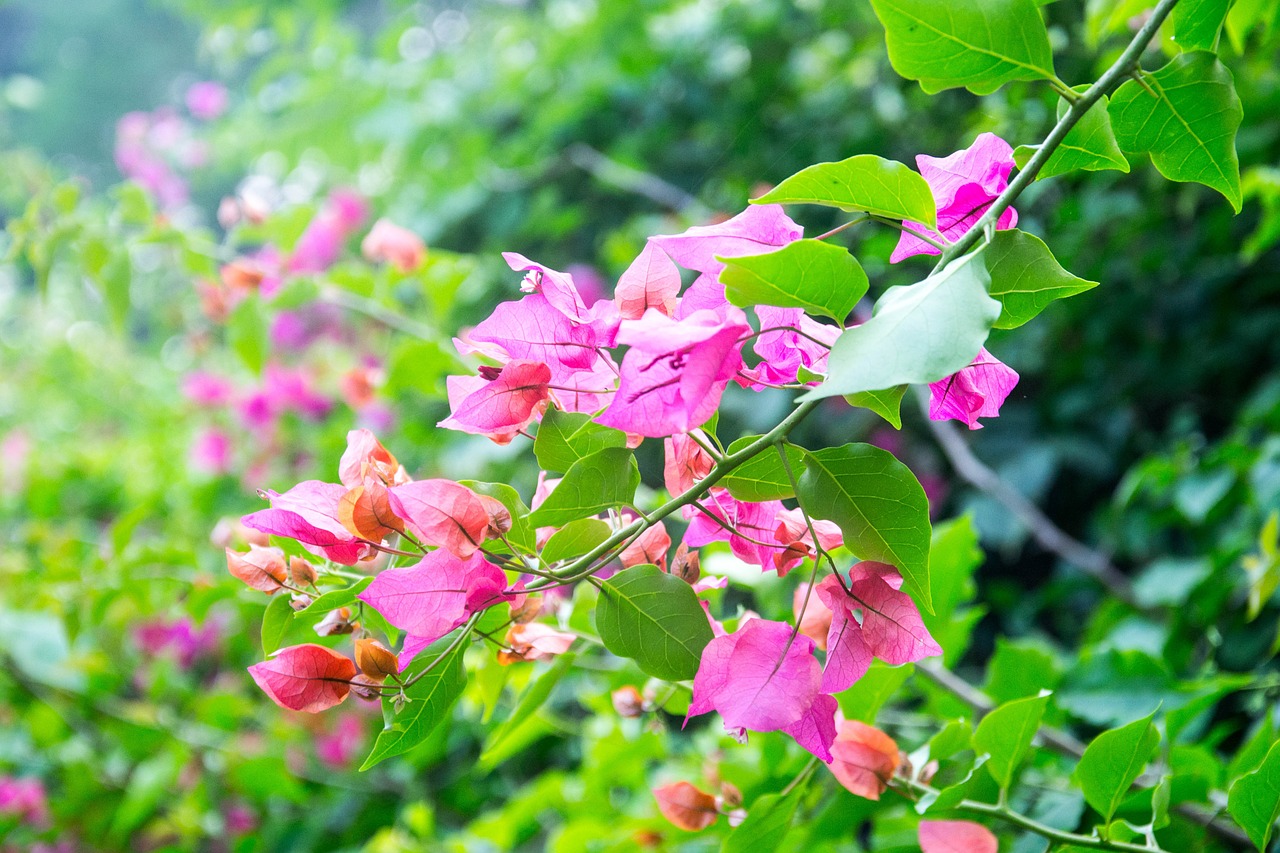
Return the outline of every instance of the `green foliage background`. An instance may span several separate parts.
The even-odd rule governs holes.
[[[202,317],[193,281],[214,276],[228,244],[212,213],[248,174],[290,189],[280,212],[239,238],[291,244],[330,187],[357,186],[381,214],[424,235],[433,254],[423,275],[406,279],[349,258],[297,301],[335,292],[413,319],[426,341],[352,313],[349,351],[331,342],[299,357],[332,381],[364,352],[384,361],[396,428],[379,436],[414,473],[514,483],[528,497],[536,474],[534,458],[433,428],[446,411],[441,378],[453,368],[449,336],[513,291],[496,253],[513,249],[557,268],[585,262],[612,283],[649,236],[740,210],[749,196],[810,164],[868,152],[909,162],[916,153],[948,154],[988,129],[1019,145],[1040,139],[1056,108],[1050,92],[1019,82],[981,99],[957,89],[931,97],[889,69],[881,26],[861,0],[599,3],[200,2],[100,0],[55,4],[24,0],[0,7],[0,178],[0,436],[31,447],[0,462],[0,771],[40,777],[52,792],[52,829],[0,825],[0,846],[66,839],[81,849],[387,850],[633,849],[652,831],[665,849],[714,849],[720,839],[680,833],[656,816],[650,786],[699,776],[710,752],[750,804],[790,782],[804,760],[771,735],[723,750],[712,725],[678,736],[680,716],[617,717],[608,691],[645,681],[638,671],[476,666],[455,721],[412,752],[366,773],[321,764],[313,744],[334,723],[284,716],[255,691],[243,668],[259,659],[262,600],[227,577],[209,534],[218,520],[256,507],[253,491],[331,475],[356,414],[341,402],[323,421],[287,420],[269,462],[249,468],[253,436],[241,435],[232,476],[204,476],[187,462],[192,439],[210,421],[179,393],[185,372],[214,369],[251,383],[255,372],[228,339],[258,340],[258,322],[286,306],[254,306],[226,331]],[[1077,173],[1035,185],[1019,204],[1022,229],[1047,236],[1064,267],[1101,285],[988,344],[1023,375],[1015,399],[972,442],[977,453],[1067,531],[1109,553],[1134,584],[1127,604],[1038,546],[1000,504],[957,481],[910,404],[898,454],[933,478],[936,514],[935,563],[953,567],[935,627],[951,666],[1000,702],[1056,690],[1046,720],[1088,736],[1161,709],[1174,802],[1200,800],[1258,766],[1275,735],[1280,562],[1267,520],[1280,510],[1280,40],[1280,6],[1237,1],[1222,42],[1247,118],[1238,142],[1246,206],[1237,218],[1211,189],[1166,181],[1144,162],[1130,172]],[[186,83],[210,76],[231,85],[230,113],[201,128],[210,162],[191,173],[195,212],[163,217],[111,164],[112,125],[124,111],[179,104]],[[805,794],[793,849],[913,849],[915,818],[899,802],[869,803],[827,783]],[[876,669],[843,700],[848,717],[876,721],[909,749],[939,738],[971,709],[923,679]],[[1144,4],[1059,1],[1045,6],[1063,80],[1090,81],[1118,54]],[[137,626],[182,615],[220,630],[221,644],[190,668],[142,653]],[[1076,825],[1086,805],[1063,784],[1074,763],[1035,748],[1024,772],[1031,813]],[[811,448],[884,434],[884,426],[845,408],[802,427]],[[765,432],[785,409],[782,398],[728,397],[721,434]],[[886,265],[894,234],[866,230],[852,244],[876,287],[908,282],[912,274]],[[1164,832],[1169,850],[1214,849],[1196,824],[1178,819]],[[130,264],[123,301],[90,245]],[[534,677],[547,696],[525,722],[516,703]],[[227,833],[230,809],[253,813],[256,832]],[[785,608],[789,585],[760,583],[756,596]],[[641,450],[644,483],[660,485],[660,456]],[[838,222],[817,208],[801,209],[809,234]],[[1010,835],[1001,850],[1044,850],[1031,835]],[[381,721],[352,711],[369,746]],[[1119,808],[1142,824],[1151,796]]]

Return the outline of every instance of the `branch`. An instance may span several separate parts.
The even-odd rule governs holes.
[[[582,169],[601,181],[644,197],[675,212],[707,212],[703,204],[693,195],[661,178],[618,162],[596,149],[584,143],[576,143],[567,150],[567,158],[573,165]]]
[[[731,471],[783,439],[822,401],[812,400],[799,404],[787,417],[771,430],[740,450],[721,459],[706,476],[687,491],[659,507],[648,515],[616,531],[607,540],[555,573],[562,584],[578,580],[597,572],[603,565],[594,565],[600,558],[609,554],[617,547],[683,507],[697,501]],[[550,584],[530,584],[528,591],[532,592],[547,588]]]
[[[956,473],[967,482],[1001,504],[1028,528],[1033,539],[1044,548],[1084,571],[1104,586],[1110,594],[1136,609],[1141,609],[1136,602],[1128,578],[1118,570],[1105,554],[1088,546],[1065,533],[1031,501],[1005,481],[992,469],[979,460],[952,422],[931,420],[928,416],[928,403],[923,389],[919,394],[928,427]]]
[[[954,809],[1001,820],[1037,834],[1055,843],[1093,850],[1118,851],[1122,853],[1162,853],[1163,848],[1108,840],[1095,835],[1085,835],[1059,830],[1041,823],[1004,805],[992,804],[964,799]],[[928,785],[908,779],[903,779],[911,793],[938,794],[937,790]]]
[[[1069,132],[1098,101],[1112,91],[1125,79],[1138,70],[1141,56],[1178,0],[1160,0],[1147,21],[1113,65],[1072,104],[1054,127],[1027,164],[975,224],[942,253],[938,266],[943,266],[969,249],[989,229],[994,229],[1001,215],[1034,180]]]
[[[921,661],[916,663],[914,670],[972,707],[980,717],[997,707],[995,701],[959,676],[941,666]],[[1227,841],[1249,850],[1250,839],[1235,825],[1219,818],[1216,811],[1195,803],[1178,803],[1172,810],[1205,827]],[[1069,733],[1043,724],[1036,733],[1043,742],[1061,754],[1078,759],[1084,755],[1085,745]],[[1145,774],[1135,781],[1133,788],[1153,787],[1159,780]],[[976,804],[989,809],[998,807]],[[1139,849],[1131,846],[1128,850]]]

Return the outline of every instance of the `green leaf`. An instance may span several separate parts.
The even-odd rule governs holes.
[[[1039,727],[1048,699],[1047,695],[1016,700],[1000,706],[988,713],[981,721],[973,734],[972,742],[974,750],[990,755],[986,767],[1001,788],[1007,790]]]
[[[923,815],[930,811],[939,812],[955,808],[964,800],[969,798],[984,781],[978,774],[979,769],[987,763],[988,757],[984,753],[975,757],[956,781],[948,784],[944,781],[946,777],[941,774],[934,779],[933,784],[938,789],[936,794],[932,792],[925,793],[917,801],[915,807],[917,814]],[[952,763],[948,770],[955,768],[963,769],[966,765]],[[970,753],[966,749],[965,756]]]
[[[949,0],[944,4],[933,0],[872,0],[873,9],[885,28],[889,59],[895,71],[903,77],[918,80],[923,90],[931,94],[950,88],[966,87],[977,94],[990,94],[1007,82],[1056,78],[1047,30],[1034,0]]]
[[[113,254],[102,270],[99,280],[103,298],[113,325],[118,329],[124,329],[131,302],[130,295],[130,287],[132,276],[132,264],[127,250],[122,250]]]
[[[857,155],[844,160],[812,165],[786,179],[765,195],[751,201],[756,204],[775,203],[805,203],[835,207],[847,211],[861,211],[898,220],[910,220],[936,228],[936,204],[929,185],[921,175],[904,164],[873,155]]]
[[[547,526],[561,526],[569,522],[594,515],[608,508],[631,503],[640,481],[640,474],[631,450],[622,447],[604,449],[584,457],[571,465],[565,476],[539,508],[528,517],[529,523],[535,528]]]
[[[1032,638],[1009,639],[1004,637],[997,637],[994,651],[987,665],[987,674],[984,691],[996,701],[1001,702],[1035,695],[1041,690],[1054,690],[1062,678],[1061,666],[1050,647],[1042,641]]]
[[[1276,821],[1280,816],[1280,742],[1272,746],[1262,764],[1256,771],[1237,780],[1230,789],[1228,799],[1228,811],[1232,817],[1245,831],[1260,851],[1266,850]]]
[[[550,537],[542,551],[542,559],[548,564],[575,558],[587,553],[607,539],[611,532],[609,525],[599,518],[585,518],[569,522]]]
[[[507,743],[518,735],[519,730],[531,724],[538,710],[546,701],[555,687],[573,665],[576,655],[571,651],[557,657],[555,663],[531,683],[522,694],[511,714],[489,737],[479,758],[481,768],[493,767],[499,762],[494,760],[495,756],[507,755]]]
[[[1130,787],[1139,776],[1157,748],[1160,738],[1152,722],[1155,711],[1147,716],[1121,727],[1103,732],[1087,747],[1072,777],[1082,790],[1088,803],[1109,822],[1120,804],[1128,794]]]
[[[812,239],[803,239],[791,243],[779,250],[765,254],[719,258],[726,266],[719,276],[730,302],[743,308],[765,305],[787,308],[799,308],[812,315],[830,317],[841,326],[868,288],[868,278],[858,261],[843,247]]]
[[[859,392],[845,396],[846,402],[853,406],[865,408],[881,417],[896,429],[901,429],[901,402],[908,387],[905,383],[888,389]]]
[[[894,697],[901,686],[914,672],[914,665],[890,666],[879,660],[874,660],[867,672],[847,690],[839,694],[838,699],[842,712],[846,718],[860,721],[869,724],[874,724],[879,710]]]
[[[443,651],[430,656],[424,651],[414,662],[415,666],[421,659],[433,668],[406,690],[410,701],[400,712],[392,717],[378,736],[372,750],[360,769],[365,771],[385,759],[408,751],[420,743],[449,716],[450,710],[463,691],[467,678],[462,663],[466,642],[449,651],[446,659],[438,660]],[[405,675],[411,678],[425,667],[411,666]],[[393,700],[385,697],[383,707],[389,707]]]
[[[1217,47],[1220,32],[1231,6],[1232,0],[1181,0],[1171,13],[1174,34],[1173,39],[1181,51],[1193,51],[1197,50],[1214,51]]]
[[[929,576],[929,555],[931,535],[928,499],[913,473],[889,452],[867,444],[855,443],[808,453],[805,460],[805,470],[799,480],[798,496],[809,515],[835,522],[841,528],[846,546],[860,558],[892,564],[902,573],[908,590],[931,613],[933,608]]]
[[[318,614],[349,606],[356,602],[358,595],[373,582],[374,577],[366,577],[356,581],[348,587],[327,592],[315,598],[301,613]]]
[[[790,831],[807,783],[807,779],[785,794],[765,794],[756,799],[752,804],[746,819],[727,836],[721,848],[722,853],[752,853],[763,850],[779,850],[782,842]]]
[[[792,482],[777,451],[770,448],[746,461],[726,475],[720,482],[738,500],[756,502],[786,499],[794,496]],[[803,468],[804,460],[804,450],[785,442],[783,446],[791,466],[792,473],[798,477]],[[730,444],[726,451],[729,456],[758,440],[760,436],[751,435],[739,438]]]
[[[990,276],[990,295],[1001,303],[1001,313],[995,324],[996,328],[1011,329],[1022,325],[1036,316],[1052,302],[1095,288],[1099,282],[1085,280],[1072,275],[1060,266],[1044,242],[1034,235],[1016,229],[997,231],[985,254],[987,269]]]
[[[1227,767],[1226,779],[1234,779],[1258,769],[1262,764],[1269,749],[1277,740],[1277,732],[1273,721],[1274,706],[1268,708],[1265,716],[1257,722],[1255,730],[1239,748]]]
[[[829,357],[829,375],[823,385],[806,393],[803,400],[889,389],[897,385],[935,382],[967,366],[978,353],[1002,307],[988,295],[989,278],[981,251],[963,256],[917,284],[888,288],[877,302],[870,320],[843,333],[837,340]]]
[[[551,472],[566,472],[578,461],[592,454],[608,448],[624,448],[626,444],[626,433],[593,422],[589,414],[577,413],[567,413],[554,409],[548,409],[541,422],[534,443],[534,452],[540,467]]]
[[[1117,170],[1126,173],[1131,169],[1116,140],[1108,110],[1109,100],[1103,95],[1070,130],[1036,175],[1036,181],[1078,170],[1090,171]],[[1014,158],[1019,169],[1023,169],[1040,146],[1020,146],[1014,150]],[[1066,100],[1058,100],[1058,119],[1062,118],[1070,107]],[[1075,87],[1075,91],[1083,91],[1088,87]]]
[[[268,657],[278,649],[293,623],[294,612],[290,604],[290,600],[287,594],[277,594],[272,596],[264,612],[261,630],[261,639],[264,655]]]
[[[231,311],[226,324],[228,344],[247,366],[256,373],[260,373],[265,362],[268,351],[268,326],[259,300],[255,295],[244,299]]]
[[[1149,152],[1154,166],[1169,180],[1201,183],[1221,192],[1239,213],[1242,202],[1239,168],[1235,145],[1236,132],[1244,114],[1229,71],[1209,52],[1181,54],[1157,72],[1143,75],[1152,95],[1136,81],[1127,81],[1113,95],[1109,109],[1117,139],[1124,151]]]
[[[696,674],[703,650],[713,637],[707,618],[691,586],[683,580],[661,571],[657,566],[647,564],[628,569],[608,579],[597,583],[600,593],[595,615],[597,630],[606,648],[615,655],[633,659],[646,674],[671,681],[689,679]]]

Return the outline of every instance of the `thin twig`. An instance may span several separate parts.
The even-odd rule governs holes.
[[[589,145],[579,142],[569,147],[565,155],[570,163],[582,169],[601,181],[644,197],[677,213],[690,213],[707,212],[701,202],[693,195],[661,178],[618,162]]]
[[[921,390],[920,396],[928,427],[955,471],[960,477],[1002,505],[1027,527],[1033,539],[1044,548],[1081,569],[1102,584],[1112,595],[1133,607],[1138,607],[1128,578],[1118,570],[1105,554],[1086,545],[1067,534],[1060,528],[1032,502],[1005,481],[992,469],[979,460],[954,425],[947,421],[935,421],[928,418],[926,394]]]

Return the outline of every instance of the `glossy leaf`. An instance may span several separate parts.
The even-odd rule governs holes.
[[[763,196],[751,201],[756,204],[775,203],[806,203],[835,207],[847,211],[862,211],[890,218],[924,223],[933,228],[936,224],[935,200],[928,185],[922,176],[903,163],[863,153],[841,161],[812,165],[789,177]]]
[[[1117,140],[1125,151],[1150,153],[1153,165],[1169,180],[1200,183],[1222,192],[1237,213],[1241,210],[1242,198],[1235,135],[1244,115],[1230,72],[1209,52],[1196,52],[1178,56],[1161,69],[1143,76],[1149,92],[1136,81],[1127,81],[1113,94],[1109,108]]]
[[[1142,772],[1158,746],[1160,737],[1152,722],[1155,711],[1147,716],[1121,727],[1103,732],[1088,745],[1072,777],[1083,791],[1087,802],[1109,822],[1121,802],[1127,797],[1130,787]]]
[[[973,734],[972,742],[975,750],[990,755],[986,767],[1002,788],[1006,789],[1011,785],[1018,767],[1025,756],[1037,731],[1049,697],[1045,695],[1017,700],[1001,705],[983,717]]]
[[[930,524],[928,499],[914,474],[890,453],[867,444],[849,444],[810,453],[806,456],[804,473],[800,476],[798,496],[806,510],[814,517],[830,520],[840,526],[846,546],[861,559],[888,563],[900,571],[912,596],[931,612],[933,607],[929,579]]]
[[[752,803],[748,811],[748,817],[726,837],[721,849],[722,853],[751,853],[762,850],[777,850],[790,831],[806,785],[803,781],[786,794],[765,794]]]
[[[967,366],[980,350],[991,327],[1000,314],[1001,304],[988,295],[989,277],[981,251],[957,259],[938,272],[913,285],[888,288],[877,302],[870,320],[843,333],[830,352],[828,380],[808,393],[804,399],[811,399],[889,389],[902,384],[935,382]]]
[[[885,28],[889,59],[898,75],[917,80],[927,94],[963,86],[978,94],[989,94],[1010,81],[1054,79],[1053,59],[1047,31],[1035,0],[949,0],[944,4],[931,0],[872,0],[872,6]]]
[[[1220,32],[1232,4],[1232,0],[1181,0],[1171,13],[1171,18],[1173,25],[1173,40],[1182,51],[1202,50],[1209,51],[1216,50]]]
[[[552,691],[573,665],[576,655],[571,652],[562,655],[544,672],[540,673],[524,691],[508,718],[490,735],[478,761],[483,768],[496,765],[495,756],[506,754],[509,744],[523,727],[527,726],[550,696]]]
[[[548,472],[566,472],[580,459],[607,448],[621,448],[626,446],[626,435],[621,431],[595,423],[589,414],[563,412],[556,409],[549,409],[543,416],[534,441],[534,453],[540,467]]]
[[[766,305],[787,308],[799,308],[812,315],[830,317],[841,325],[867,290],[868,278],[857,260],[843,247],[818,240],[797,240],[776,251],[766,254],[719,258],[726,265],[719,278],[726,288],[726,296],[731,303],[743,307]]]
[[[990,276],[990,295],[1001,303],[1001,313],[995,324],[995,328],[1010,329],[1023,325],[1043,311],[1051,302],[1083,292],[1097,286],[1098,282],[1084,280],[1069,273],[1059,265],[1044,242],[1034,235],[1015,229],[997,232],[985,253],[987,269]]]
[[[777,451],[770,447],[748,460],[727,474],[720,482],[737,500],[756,502],[785,499],[795,496],[792,482]],[[800,448],[788,443],[783,445],[791,466],[792,474],[798,478],[803,469],[804,453]],[[730,444],[726,452],[730,455],[758,440],[761,436],[743,436]]]
[[[1131,169],[1116,140],[1108,110],[1109,100],[1103,95],[1070,130],[1037,174],[1036,181],[1079,170],[1089,171],[1116,170],[1126,173]],[[1039,146],[1019,146],[1014,152],[1014,159],[1021,170],[1034,155]],[[1058,118],[1062,119],[1070,105],[1065,100],[1058,100]],[[1077,92],[1086,87],[1076,87]]]
[[[366,770],[387,758],[406,752],[419,744],[448,717],[451,709],[465,687],[466,675],[463,666],[463,654],[466,644],[462,643],[452,650],[444,660],[439,660],[439,655],[420,654],[403,676],[411,679],[425,668],[422,664],[433,667],[405,691],[410,700],[399,713],[390,717],[385,727],[379,734],[369,755],[359,769]],[[384,699],[384,705],[389,705],[393,700]]]
[[[1259,850],[1266,850],[1274,829],[1275,822],[1280,816],[1280,742],[1272,746],[1261,766],[1255,771],[1237,780],[1230,789],[1228,801],[1228,810],[1233,819],[1244,829]]]
[[[606,648],[615,655],[634,659],[644,673],[668,680],[692,679],[697,672],[703,648],[714,638],[706,615],[690,585],[677,577],[664,573],[653,565],[641,565],[621,572],[597,584],[600,592],[595,618],[598,632]]]
[[[294,622],[294,612],[291,606],[290,598],[286,595],[278,595],[271,598],[264,612],[261,630],[261,640],[264,655],[269,656],[279,649],[284,639]]]
[[[896,429],[900,429],[902,424],[901,417],[901,402],[907,390],[908,386],[905,384],[882,390],[857,392],[846,396],[846,401],[852,406],[865,408],[882,418]]]
[[[560,526],[576,520],[594,515],[606,509],[631,503],[640,481],[640,475],[631,451],[624,447],[601,450],[580,459],[570,467],[565,476],[548,497],[528,518],[533,527]]]
[[[601,519],[593,518],[577,519],[568,523],[550,537],[542,551],[542,559],[549,564],[578,557],[585,554],[608,538],[611,532],[609,525]]]

